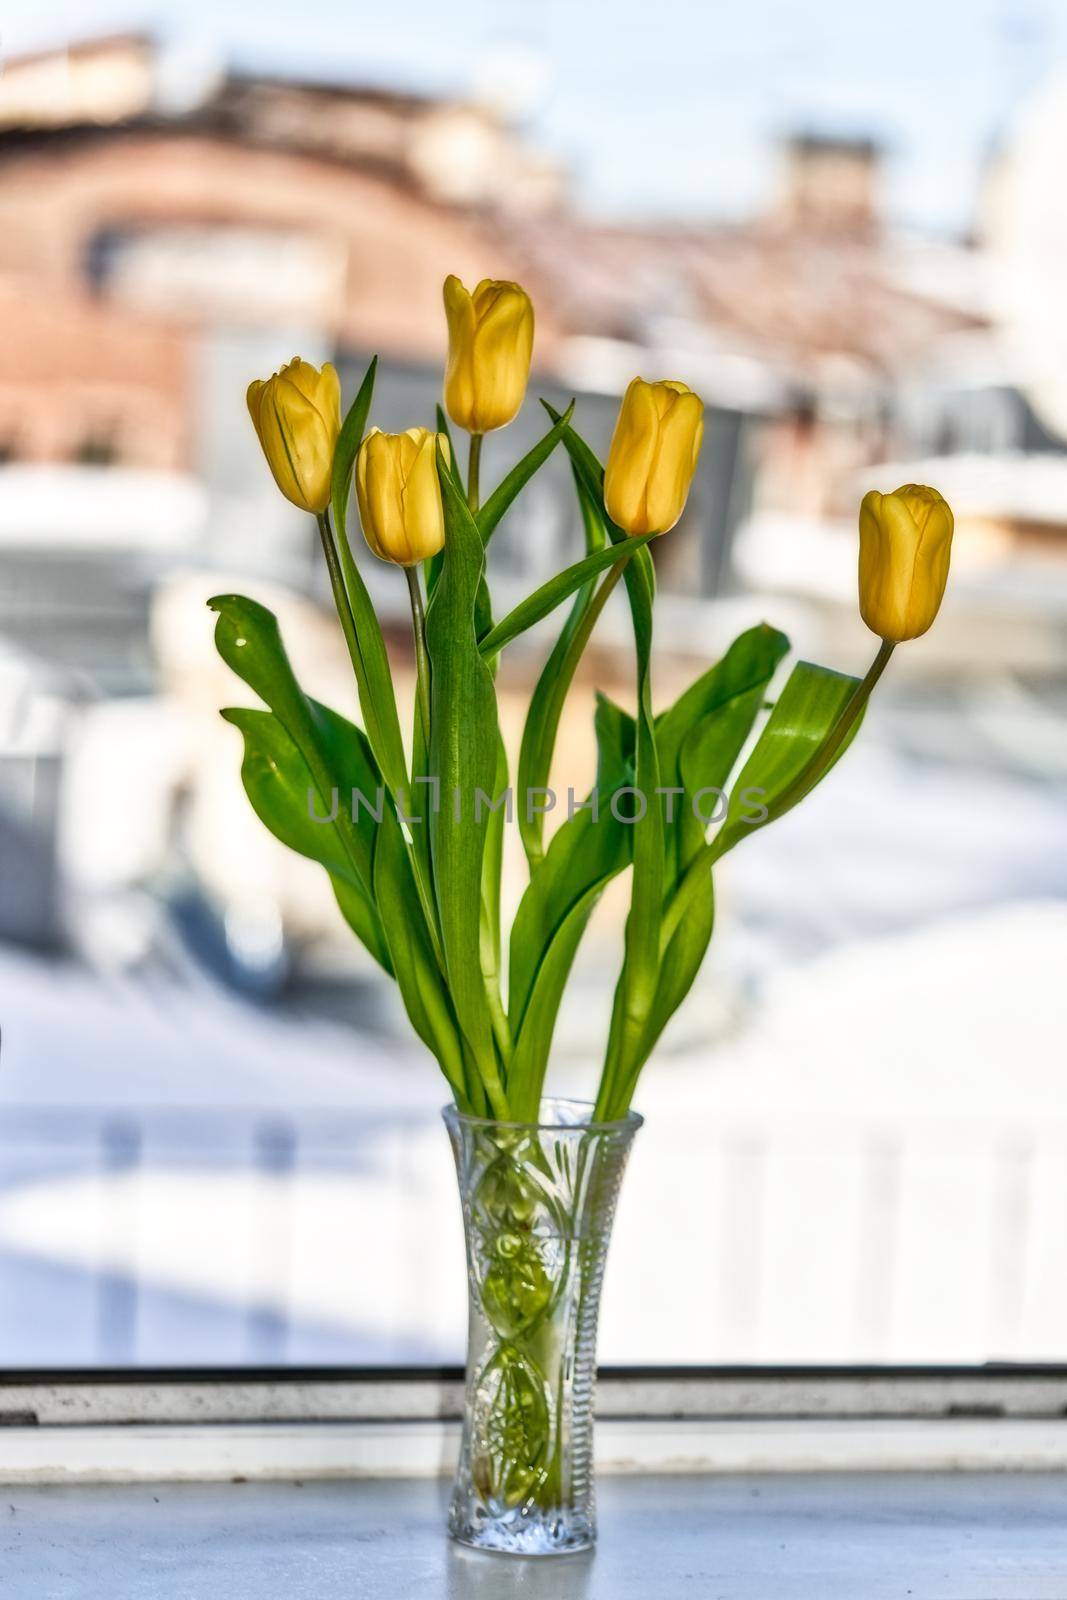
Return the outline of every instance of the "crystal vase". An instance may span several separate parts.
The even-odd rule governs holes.
[[[538,1124],[508,1123],[466,1116],[449,1106],[444,1113],[456,1160],[464,1220],[468,1270],[469,1326],[463,1435],[449,1519],[451,1537],[473,1547],[525,1555],[565,1554],[592,1546],[596,1534],[592,1445],[599,1298],[616,1199],[633,1138],[642,1120],[635,1112],[618,1122],[593,1124],[588,1103],[546,1099]]]

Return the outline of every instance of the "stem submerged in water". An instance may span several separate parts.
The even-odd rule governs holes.
[[[616,1196],[637,1119],[628,1126],[596,1131],[584,1123],[548,1121],[544,1126],[494,1125],[446,1113],[462,1190],[471,1301],[464,1433],[449,1528],[461,1542],[524,1555],[588,1547],[596,1536],[592,1486],[592,1447],[596,1328],[599,1297]],[[541,1110],[551,1120],[556,1103],[548,1101]]]

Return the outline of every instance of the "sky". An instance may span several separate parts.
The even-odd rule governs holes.
[[[899,223],[956,232],[970,224],[985,154],[1010,126],[1016,109],[1054,67],[1067,61],[1067,0],[730,0],[458,0],[368,4],[363,0],[161,0],[6,0],[0,18],[0,54],[9,54],[122,26],[143,25],[245,67],[453,94],[478,94],[502,102],[534,141],[568,164],[579,204],[604,216],[702,218],[750,214],[772,191],[775,142],[789,130],[874,135],[887,145],[887,206]]]

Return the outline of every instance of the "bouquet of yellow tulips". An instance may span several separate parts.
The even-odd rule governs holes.
[[[747,630],[669,706],[655,710],[652,689],[654,566],[650,546],[681,518],[702,445],[703,403],[683,383],[632,381],[623,399],[605,468],[564,414],[545,406],[551,426],[484,498],[479,480],[482,436],[514,419],[526,392],[535,325],[529,297],[515,283],[483,282],[471,294],[453,277],[444,286],[450,351],[436,427],[389,435],[371,427],[374,361],[343,420],[337,373],[296,360],[247,392],[252,420],[281,493],[315,517],[358,692],[362,727],[306,696],[293,674],[273,615],[237,594],[215,598],[219,652],[265,704],[223,713],[244,735],[243,783],[255,812],[281,841],[325,867],[348,925],[399,987],[412,1027],[440,1064],[455,1102],[446,1115],[463,1191],[471,1303],[466,1420],[449,1528],[464,1543],[531,1554],[583,1548],[595,1537],[589,1452],[597,1302],[613,1205],[637,1117],[629,1109],[641,1069],[694,981],[713,933],[713,864],[810,794],[848,746],[895,644],[929,628],[946,586],[953,518],[937,491],[913,485],[863,499],[859,530],[860,608],[881,644],[862,680],[801,661],[767,702],[789,641],[766,624]],[[630,911],[595,1107],[542,1100],[557,1013],[587,921],[609,881],[630,872]],[[598,760],[595,780],[547,841],[543,827],[559,719],[577,667],[608,598],[624,582],[636,649],[635,712],[599,695],[594,721]],[[486,583],[486,549],[518,494],[557,447],[569,454],[584,552],[499,620]],[[417,688],[413,725],[405,742],[382,632],[350,543],[352,485],[364,538],[375,556],[403,569],[409,591]],[[494,673],[503,650],[568,600],[569,610],[535,684],[518,753],[506,750],[498,723]],[[500,924],[503,828],[516,813],[529,876],[506,944]],[[448,423],[469,433],[465,475]]]
[[[272,614],[236,594],[216,598],[218,650],[269,708],[223,712],[244,734],[243,782],[256,813],[280,840],[325,866],[348,924],[399,986],[412,1026],[440,1063],[459,1109],[517,1121],[537,1117],[560,998],[586,922],[609,880],[630,869],[632,906],[595,1115],[608,1120],[626,1113],[642,1066],[695,978],[713,930],[713,863],[808,795],[847,746],[894,644],[928,629],[945,591],[953,515],[937,491],[914,485],[864,498],[860,514],[860,601],[863,617],[884,642],[863,680],[800,662],[765,715],[769,686],[789,648],[785,636],[765,625],[746,632],[667,709],[654,711],[651,685],[654,566],[648,545],[679,521],[702,446],[703,404],[683,383],[633,380],[622,402],[605,470],[572,425],[572,405],[536,445],[483,500],[478,474],[483,435],[513,420],[525,398],[533,341],[534,309],[519,285],[485,281],[471,293],[453,276],[443,287],[450,341],[443,400],[450,422],[469,433],[466,481],[441,408],[435,432],[417,425],[395,436],[370,428],[374,361],[342,423],[340,385],[332,365],[319,370],[298,359],[248,390],[248,410],[281,493],[315,516],[358,691],[362,728],[306,697],[292,673]],[[600,696],[594,724],[600,761],[594,788],[545,844],[544,803],[563,700],[606,600],[621,578],[628,593],[636,651],[636,715]],[[517,495],[557,446],[569,453],[586,553],[497,621],[485,579],[485,551]],[[363,534],[375,556],[403,568],[410,593],[418,692],[415,723],[405,747],[383,635],[350,545],[352,484]],[[570,598],[571,606],[531,697],[513,791],[498,722],[493,680],[499,655],[516,637]],[[512,928],[505,985],[500,903],[502,829],[516,808],[530,876]],[[726,797],[714,833],[691,798],[712,793]],[[737,760],[761,718],[760,734],[731,785]]]

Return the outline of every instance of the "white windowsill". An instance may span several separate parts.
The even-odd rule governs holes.
[[[443,1536],[448,1479],[458,1450],[462,1385],[450,1374],[124,1374],[0,1379],[0,1555],[4,1600],[112,1600],[126,1594],[169,1600],[224,1594],[233,1600],[279,1595],[354,1595],[360,1600],[656,1600],[903,1600],[1064,1600],[1067,1561],[1067,1377],[1056,1371],[930,1371],[900,1372],[605,1373],[599,1386],[596,1442],[602,1534],[597,1554],[535,1564],[461,1550]]]
[[[322,1373],[238,1373],[46,1375],[0,1378],[0,1483],[17,1484],[424,1477],[451,1473],[458,1449],[464,1386],[458,1376],[409,1373]],[[1057,1371],[745,1372],[603,1373],[597,1388],[597,1469],[604,1474],[1067,1470],[1067,1377]]]
[[[452,1473],[459,1445],[459,1423],[430,1420],[359,1422],[160,1424],[6,1427],[0,1433],[0,1484],[28,1484],[426,1477]],[[1067,1420],[1033,1419],[691,1420],[665,1419],[602,1419],[596,1426],[596,1466],[601,1474],[693,1474],[1067,1471]]]

